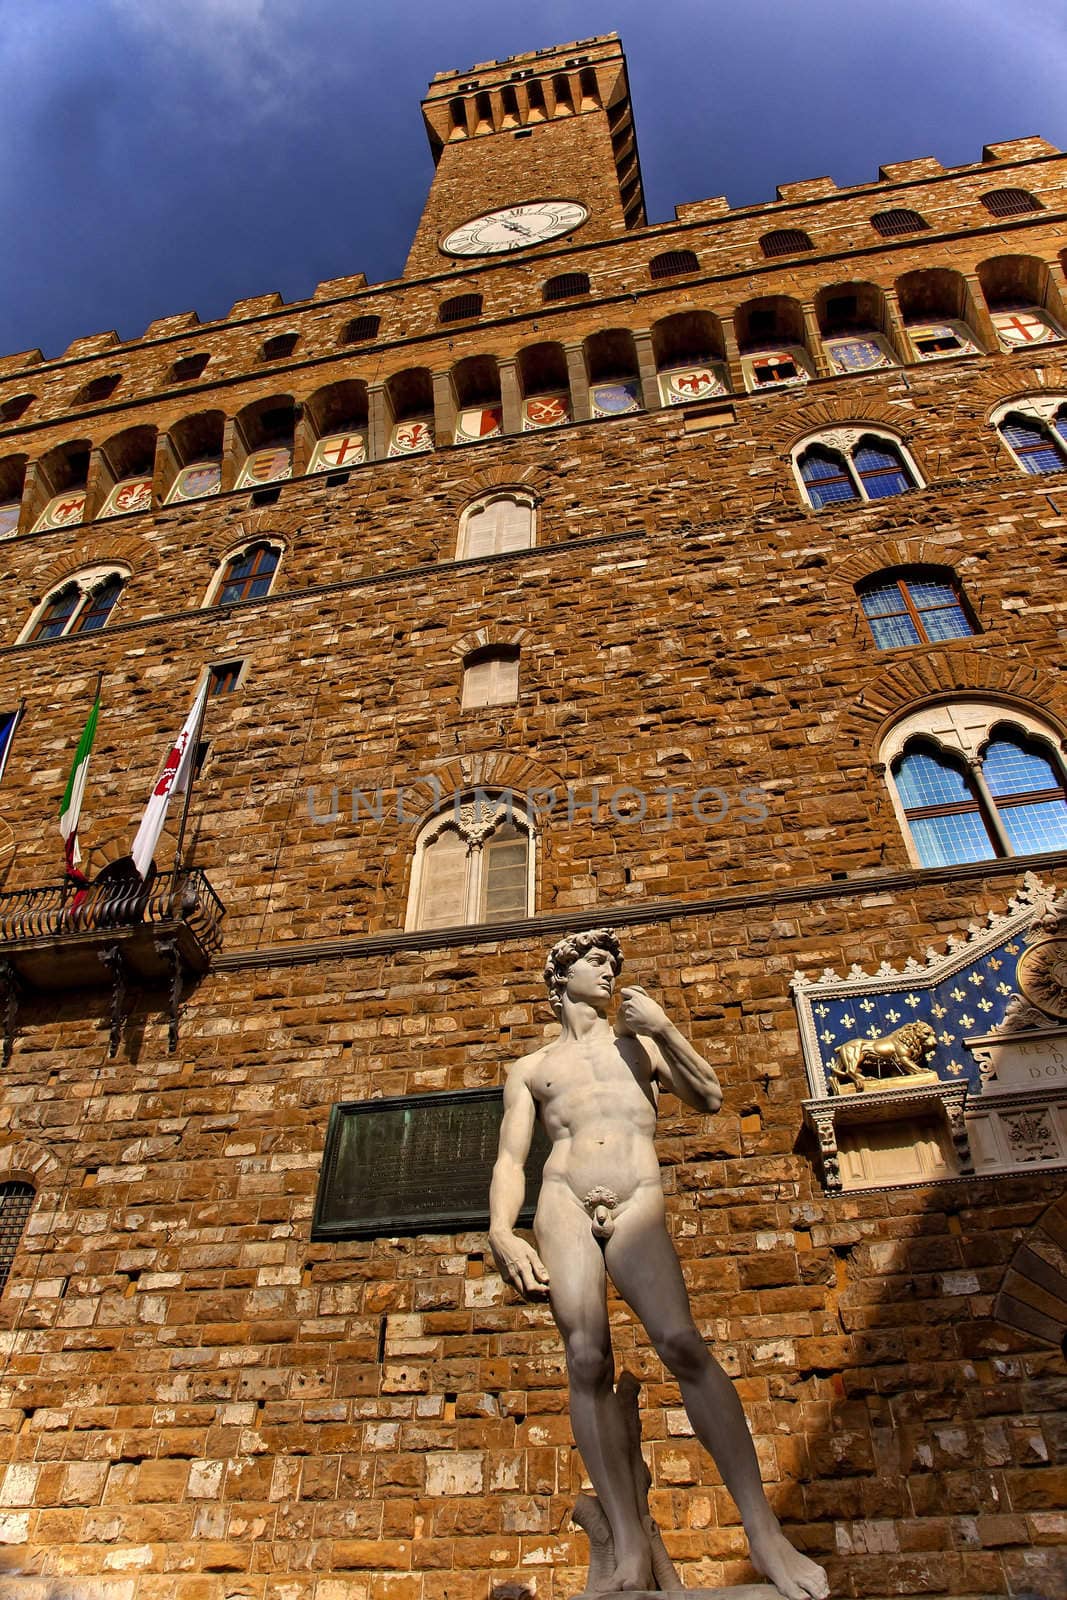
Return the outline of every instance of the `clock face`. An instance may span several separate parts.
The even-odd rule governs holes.
[[[450,232],[441,243],[441,250],[455,256],[482,256],[503,253],[540,244],[572,231],[587,220],[589,213],[584,206],[574,201],[551,199],[514,205],[476,217]]]

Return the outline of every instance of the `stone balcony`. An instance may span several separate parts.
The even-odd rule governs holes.
[[[117,1051],[126,1017],[130,989],[167,985],[170,999],[170,1049],[176,1046],[182,989],[188,979],[206,972],[221,944],[221,925],[226,909],[200,869],[180,868],[155,875],[146,883],[132,875],[108,881],[107,872],[83,889],[71,881],[0,893],[0,1005],[3,1009],[3,1064],[8,1062],[16,1029],[20,996],[29,991],[54,991],[110,986],[112,995],[110,1054]]]

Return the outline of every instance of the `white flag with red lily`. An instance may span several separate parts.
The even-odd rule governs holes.
[[[201,722],[209,684],[205,680],[153,788],[132,847],[131,856],[142,879],[146,876],[164,826],[171,795],[186,792],[190,783],[195,762],[197,735]]]

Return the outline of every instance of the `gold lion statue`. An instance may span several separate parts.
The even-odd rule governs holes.
[[[830,1089],[834,1093],[861,1092],[867,1088],[871,1080],[878,1081],[886,1077],[913,1077],[927,1071],[927,1060],[936,1050],[937,1038],[933,1028],[925,1021],[913,1021],[885,1036],[848,1040],[837,1048],[829,1069]]]

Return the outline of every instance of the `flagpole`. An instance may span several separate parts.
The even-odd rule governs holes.
[[[174,864],[175,873],[182,869],[182,859],[184,840],[192,795],[197,775],[197,762],[210,689],[210,682],[205,694],[192,738],[193,751],[189,782],[186,788],[175,851]]]

